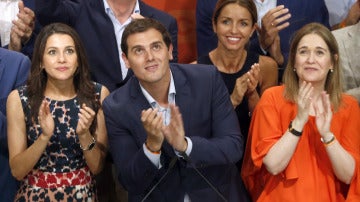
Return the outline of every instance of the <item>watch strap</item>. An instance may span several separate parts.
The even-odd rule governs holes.
[[[288,128],[289,132],[296,136],[300,137],[302,135],[302,131],[298,131],[292,127],[292,121],[291,121]]]

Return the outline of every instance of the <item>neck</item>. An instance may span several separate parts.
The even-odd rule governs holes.
[[[136,4],[136,0],[107,0],[108,3],[113,12],[116,17],[120,22],[121,23],[125,22],[131,15],[132,14]]]
[[[46,86],[45,90],[44,95],[52,99],[59,100],[65,100],[70,99],[76,96],[76,91],[72,81],[70,82],[55,82],[51,80],[48,80]]]
[[[164,77],[161,81],[154,83],[145,83],[140,81],[140,82],[142,86],[156,101],[159,105],[163,107],[167,107],[168,103],[168,96],[170,85],[170,75],[165,78]]]
[[[215,49],[209,53],[210,57],[210,58],[214,64],[219,70],[220,71],[226,73],[235,73],[239,71],[243,67],[247,55],[247,51],[243,49],[236,51],[228,51],[223,49],[217,48]]]

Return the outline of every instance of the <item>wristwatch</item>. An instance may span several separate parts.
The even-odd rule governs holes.
[[[292,121],[291,121],[288,128],[289,132],[296,136],[300,137],[302,135],[302,131],[298,131],[293,128],[292,125]]]
[[[93,149],[96,143],[96,139],[92,136],[92,142],[85,148],[82,147],[80,143],[79,146],[80,144],[80,149],[82,149],[84,151],[89,151]]]

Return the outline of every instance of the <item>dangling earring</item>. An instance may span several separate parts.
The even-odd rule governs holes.
[[[330,69],[330,72],[333,73],[333,69]]]

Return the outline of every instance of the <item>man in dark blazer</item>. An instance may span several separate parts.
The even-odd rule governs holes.
[[[235,164],[242,156],[243,140],[236,117],[225,86],[219,73],[214,66],[198,65],[192,65],[169,63],[172,58],[172,50],[171,39],[165,28],[158,22],[152,19],[145,18],[132,21],[125,29],[122,40],[123,57],[128,67],[135,73],[125,85],[116,90],[105,99],[103,106],[109,138],[110,152],[113,158],[119,175],[119,179],[129,193],[129,201],[188,201],[205,202],[212,201],[243,201],[245,196],[241,191],[241,180]]]
[[[94,80],[106,86],[111,91],[122,85],[125,78],[123,77],[121,68],[126,68],[121,66],[119,57],[121,51],[117,44],[115,35],[114,26],[110,18],[105,11],[104,1],[108,2],[111,8],[110,2],[119,2],[119,4],[133,5],[131,9],[127,11],[128,15],[126,19],[130,18],[138,1],[139,5],[140,15],[158,20],[164,25],[171,34],[174,46],[174,62],[177,62],[177,34],[178,30],[175,18],[164,12],[149,6],[140,0],[134,0],[130,1],[118,0],[114,1],[108,0],[87,0],[83,1],[61,0],[35,0],[35,13],[38,20],[43,26],[55,22],[63,22],[73,27],[79,34],[85,46],[91,69],[91,74]]]
[[[9,162],[9,156],[7,143],[6,120],[6,104],[7,98],[10,92],[20,86],[24,84],[28,76],[30,69],[30,60],[24,55],[20,53],[13,51],[8,50],[0,47],[0,202],[10,202],[14,201],[15,194],[18,188],[16,179],[12,175],[10,171]]]

